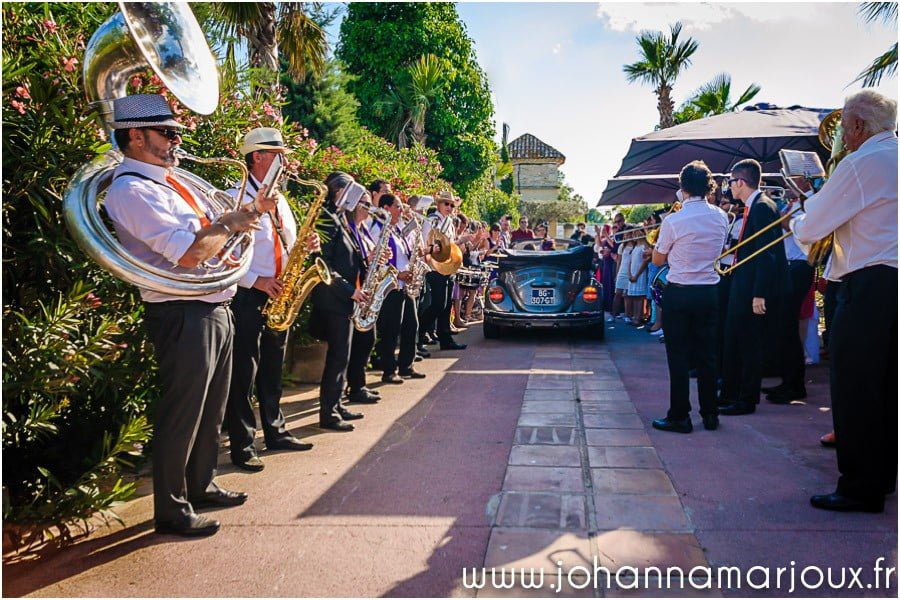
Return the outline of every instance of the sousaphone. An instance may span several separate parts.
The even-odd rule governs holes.
[[[99,107],[102,124],[112,145],[111,149],[82,166],[73,177],[63,199],[63,216],[69,230],[77,244],[102,267],[117,277],[138,287],[176,296],[196,296],[210,294],[233,286],[249,269],[249,261],[222,261],[214,268],[176,273],[150,265],[130,255],[105,225],[99,211],[102,197],[123,157],[117,148],[112,133],[113,101],[126,95],[129,80],[149,67],[185,107],[199,114],[211,114],[218,105],[219,83],[215,60],[197,21],[186,2],[118,2],[120,11],[103,23],[88,42],[83,63],[84,82],[88,100]],[[235,209],[241,198],[233,199],[201,178],[187,171],[175,168],[177,174],[202,193],[209,209],[214,213]]]
[[[434,270],[442,275],[447,276],[453,275],[458,271],[462,264],[463,257],[462,252],[458,245],[453,242],[442,232],[435,228],[429,234],[427,243],[429,247],[434,246],[438,247],[431,255],[431,265]]]

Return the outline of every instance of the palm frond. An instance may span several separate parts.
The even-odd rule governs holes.
[[[748,102],[754,98],[761,90],[761,88],[758,84],[752,83],[741,95],[731,108],[734,110],[739,106]]]
[[[861,73],[857,77],[851,84],[861,80],[863,87],[873,87],[879,85],[884,76],[892,77],[896,76],[898,53],[898,45],[896,42],[888,51],[878,57]]]
[[[897,21],[897,13],[898,7],[897,2],[862,2],[859,6],[859,12],[867,23],[872,23],[880,20],[886,25],[894,25]]]
[[[327,58],[328,44],[325,32],[316,22],[305,13],[302,3],[281,3],[278,31],[278,39],[281,52],[288,65],[288,73],[292,76],[299,79],[310,73],[321,74],[324,70]]]

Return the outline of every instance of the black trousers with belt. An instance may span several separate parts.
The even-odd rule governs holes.
[[[320,423],[324,424],[340,420],[341,397],[344,391],[351,351],[351,341],[353,334],[353,327],[349,315],[336,312],[322,310],[315,312],[316,318],[321,320],[319,329],[324,337],[327,347],[325,362],[320,388]]]
[[[425,312],[422,326],[428,331],[435,325],[438,338],[441,343],[447,343],[452,342],[450,326],[450,314],[452,307],[453,278],[433,271],[426,274],[426,279],[430,287],[431,301]]]
[[[156,521],[174,521],[193,513],[189,498],[196,498],[218,489],[213,481],[217,464],[218,438],[225,412],[232,367],[233,318],[226,305],[195,301],[170,301],[158,303],[145,303],[145,322],[159,369],[161,394],[154,408],[153,472],[154,512]]]
[[[393,290],[386,297],[377,321],[378,333],[380,337],[378,351],[384,373],[395,373],[398,368],[402,371],[409,371],[412,367],[416,352],[416,346],[418,327],[418,319],[415,301],[402,290]],[[399,337],[399,358],[394,355],[398,344]]]
[[[897,268],[880,265],[858,270],[844,277],[838,293],[830,339],[831,389],[838,467],[841,474],[837,486],[838,493],[861,499],[876,499],[895,490],[897,471],[898,362]]]
[[[262,311],[268,300],[268,294],[256,289],[239,288],[231,305],[235,327],[232,376],[226,413],[232,460],[244,461],[256,454],[253,444],[256,427],[256,420],[252,405],[254,387],[259,406],[261,424],[266,444],[271,445],[290,436],[285,426],[285,420],[280,407],[282,392],[282,370],[287,341],[287,331],[280,332],[268,328]]]
[[[347,371],[347,384],[351,392],[355,392],[365,387],[366,381],[366,367],[369,361],[375,343],[376,331],[375,327],[365,333],[355,329],[351,322],[352,333],[350,353]]]
[[[693,365],[697,370],[698,396],[701,416],[713,416],[718,414],[716,395],[716,362],[718,289],[716,285],[681,285],[669,282],[662,299],[663,323],[670,383],[670,407],[667,417],[673,420],[681,420],[688,417],[691,409],[689,397],[689,372]]]
[[[790,294],[783,306],[783,323],[780,330],[782,335],[782,382],[784,386],[796,391],[805,391],[805,373],[806,369],[804,348],[799,328],[800,312],[813,281],[814,269],[804,260],[791,260],[789,264],[789,272],[791,283],[791,289]]]

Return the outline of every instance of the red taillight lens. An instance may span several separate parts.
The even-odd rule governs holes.
[[[590,303],[596,302],[598,299],[598,289],[593,286],[586,286],[583,290],[583,298],[585,302]]]
[[[504,292],[502,288],[498,286],[493,286],[489,289],[488,296],[491,301],[495,303],[501,302],[504,298]]]

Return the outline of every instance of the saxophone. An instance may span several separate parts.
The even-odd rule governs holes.
[[[327,265],[320,257],[316,257],[312,265],[308,268],[305,263],[307,258],[306,240],[315,230],[316,222],[323,206],[327,192],[326,186],[316,181],[310,181],[292,177],[298,183],[316,188],[317,196],[309,208],[302,226],[298,229],[296,241],[289,255],[288,260],[282,275],[284,286],[280,295],[275,298],[270,298],[262,311],[267,318],[267,327],[277,331],[284,331],[292,325],[304,303],[312,291],[320,282],[330,286],[332,279],[331,273]]]
[[[382,216],[376,213],[374,218],[378,219],[382,226],[379,238],[375,249],[371,254],[370,264],[364,281],[360,289],[369,294],[369,301],[355,304],[352,318],[355,328],[362,332],[370,331],[376,323],[381,307],[387,294],[398,287],[397,280],[398,272],[396,268],[388,263],[381,264],[384,253],[387,248],[391,233],[390,226],[390,215],[386,214]]]
[[[410,282],[405,286],[404,291],[411,299],[416,300],[421,293],[425,280],[425,276],[430,269],[424,257],[418,256],[412,257],[411,278]],[[408,232],[415,231],[415,235],[413,244],[417,254],[424,243],[422,232],[422,217],[419,217],[414,211],[410,210],[410,220],[407,226],[413,228]],[[404,236],[408,233],[404,228]]]

